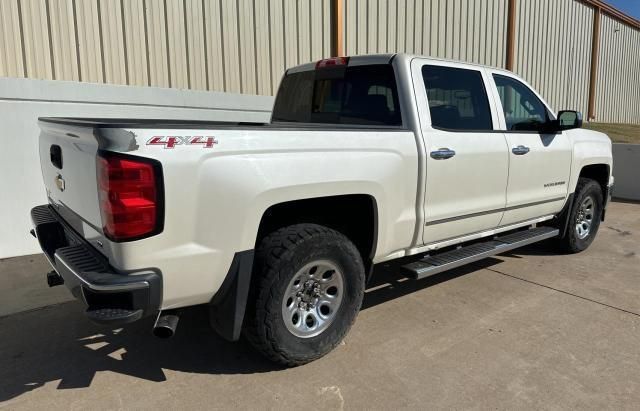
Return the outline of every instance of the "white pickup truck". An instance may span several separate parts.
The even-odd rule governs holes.
[[[153,333],[161,337],[174,334],[182,306],[209,305],[211,326],[222,336],[233,341],[243,335],[268,358],[292,367],[322,357],[342,340],[356,317],[375,264],[397,260],[399,273],[418,279],[554,236],[561,249],[576,253],[589,247],[603,218],[613,182],[611,143],[605,134],[581,129],[581,114],[575,111],[554,112],[528,84],[510,72],[489,67],[401,54],[330,58],[289,69],[283,76],[269,124],[119,119],[41,118],[40,159],[49,203],[31,210],[35,235],[54,269],[47,276],[50,286],[64,283],[87,307],[86,315],[94,322],[117,325],[157,315]]]

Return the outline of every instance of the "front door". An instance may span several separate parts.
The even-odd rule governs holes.
[[[550,121],[552,115],[542,100],[525,84],[516,78],[504,73],[493,72],[492,75],[502,108],[505,136],[509,149],[509,176],[507,190],[507,201],[505,213],[500,224],[505,225],[516,223],[556,213],[561,210],[567,196],[572,156],[572,148],[570,140],[566,133],[542,133],[544,124]]]
[[[497,113],[494,105],[490,104],[486,85],[486,75],[483,69],[461,64],[445,63],[424,59],[415,59],[412,68],[422,133],[426,151],[426,193],[424,202],[425,224],[423,232],[423,243],[429,244],[491,229],[497,227],[503,215],[506,200],[505,193],[508,171],[508,155],[504,134],[494,130],[494,125],[498,126]]]

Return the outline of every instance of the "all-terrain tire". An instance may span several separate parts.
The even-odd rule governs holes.
[[[365,274],[363,262],[360,254],[352,242],[342,234],[329,228],[314,224],[297,224],[282,228],[266,236],[260,243],[256,251],[250,296],[245,319],[244,335],[253,346],[270,360],[288,366],[298,366],[322,357],[341,342],[355,320],[363,299],[365,283]],[[290,285],[300,277],[300,270],[313,265],[317,261],[324,261],[334,265],[341,274],[341,300],[331,322],[317,335],[301,337],[294,334],[284,322],[291,320],[285,317],[283,306],[286,297],[290,302]]]
[[[593,241],[597,233],[600,224],[603,207],[603,197],[602,190],[598,182],[587,178],[580,178],[576,187],[573,204],[569,216],[567,231],[564,237],[560,239],[560,245],[563,250],[569,253],[577,253],[583,251],[588,248]],[[591,222],[587,235],[581,238],[577,228],[579,221],[584,221],[584,211],[580,208],[590,199],[593,205],[591,212]]]

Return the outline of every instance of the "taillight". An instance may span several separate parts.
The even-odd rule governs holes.
[[[336,66],[347,65],[348,63],[349,57],[332,57],[327,59],[319,60],[316,64],[316,69]]]
[[[113,241],[123,241],[137,239],[155,234],[162,230],[162,220],[161,173],[159,163],[153,160],[112,154],[100,154],[97,158],[97,175],[99,200],[104,234]]]

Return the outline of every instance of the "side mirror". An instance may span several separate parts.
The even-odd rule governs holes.
[[[583,123],[582,113],[578,111],[568,110],[563,110],[558,112],[557,121],[557,128],[559,131],[572,129],[577,128],[581,128]]]

